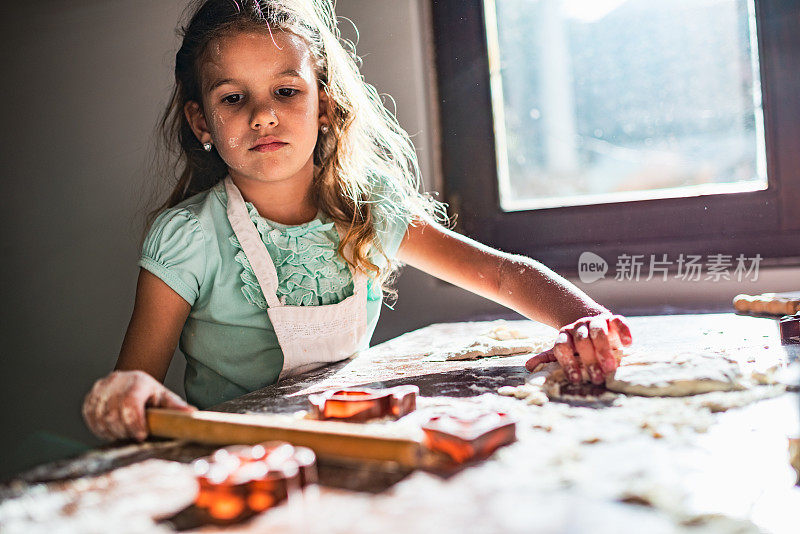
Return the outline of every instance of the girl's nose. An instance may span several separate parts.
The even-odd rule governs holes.
[[[276,126],[278,123],[277,113],[269,106],[265,106],[254,110],[251,120],[251,128],[256,130],[265,126],[272,127]]]

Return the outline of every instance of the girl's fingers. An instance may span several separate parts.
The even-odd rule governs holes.
[[[115,430],[115,424],[113,420],[111,403],[114,401],[113,397],[108,390],[111,386],[106,379],[101,383],[96,394],[97,398],[97,404],[95,410],[96,425],[100,427],[101,434],[104,439],[114,440],[117,436]]]
[[[121,405],[121,416],[126,429],[126,437],[131,437],[139,441],[143,441],[147,436],[146,426],[144,422],[144,407],[133,399],[128,399]]]
[[[573,342],[569,333],[561,331],[558,335],[553,350],[556,358],[569,379],[571,383],[581,383],[581,375],[576,356],[575,348]]]
[[[134,438],[142,440],[146,438],[146,427],[144,419],[144,406],[147,399],[162,385],[145,373],[136,371],[116,371],[96,382],[85,400],[82,412],[89,429],[100,438],[109,440]]]
[[[86,397],[82,408],[82,415],[85,422],[90,431],[98,437],[102,439],[107,439],[107,435],[103,427],[99,423],[100,420],[97,411],[97,396],[93,394],[95,390],[94,386],[92,390]]]
[[[160,397],[155,405],[155,406],[160,407],[188,411],[197,411],[196,407],[190,405],[177,394],[166,388],[162,388]]]
[[[619,338],[623,345],[630,345],[632,342],[632,335],[630,329],[626,323],[623,316],[616,315],[616,316],[609,320],[609,327],[617,332]]]
[[[153,394],[150,384],[140,384],[134,386],[129,394],[124,407],[124,413],[130,434],[138,441],[142,441],[147,438],[148,430],[146,423],[145,411],[145,407],[148,400]]]
[[[136,435],[137,439],[144,440],[149,432],[146,419],[146,406],[150,406],[164,408],[186,411],[196,411],[197,408],[188,404],[178,395],[153,379],[151,385],[153,389],[149,391],[149,394],[145,401],[137,404],[137,416]]]
[[[149,431],[146,418],[146,407],[149,406],[187,411],[197,411],[195,407],[189,405],[179,396],[148,375],[142,373],[125,398],[125,405],[123,409],[124,418],[130,435],[140,441],[146,440]]]
[[[605,379],[604,374],[598,363],[598,360],[593,342],[589,337],[589,328],[585,323],[579,325],[575,328],[572,336],[575,348],[579,355],[581,360],[589,375],[591,381],[595,384],[603,383]]]
[[[124,439],[130,436],[129,435],[126,426],[123,420],[122,412],[124,399],[123,399],[118,395],[112,395],[107,404],[104,416],[104,420],[107,430],[112,434],[115,439]]]
[[[552,362],[556,362],[557,360],[554,354],[554,349],[551,348],[530,358],[526,363],[525,366],[528,371],[534,371],[539,365]]]
[[[84,421],[88,428],[95,434],[95,408],[96,402],[93,394],[94,390],[94,385],[92,390],[87,394],[82,405],[81,413]]]
[[[146,419],[146,406],[150,406],[163,407],[162,399],[165,391],[169,392],[163,385],[145,373],[137,374],[137,380],[126,397],[127,399],[127,408],[130,419],[130,430],[132,434],[137,440],[142,441],[146,438],[149,432]]]
[[[92,397],[86,415],[87,424],[92,432],[94,434],[99,438],[105,440],[112,441],[114,437],[107,428],[104,420],[103,415],[100,411],[100,405],[96,397]]]
[[[615,370],[617,366],[617,362],[612,353],[609,338],[608,322],[606,317],[598,316],[590,319],[589,324],[589,336],[593,345],[598,362],[604,373],[609,373]]]
[[[592,382],[598,385],[604,381],[605,375],[615,370],[618,365],[618,356],[621,352],[623,345],[629,345],[633,342],[631,332],[623,316],[615,315],[611,317],[606,315],[583,319],[565,327],[558,336],[554,348],[531,357],[525,364],[527,370],[532,371],[541,364],[558,361],[572,383],[581,382],[581,364],[585,367]]]

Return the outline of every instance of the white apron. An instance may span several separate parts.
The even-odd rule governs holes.
[[[337,304],[313,306],[297,306],[285,305],[277,296],[278,278],[275,266],[259,233],[250,218],[242,195],[229,176],[224,181],[228,198],[227,216],[258,281],[268,305],[267,313],[271,321],[284,357],[283,364],[279,379],[305,372],[329,363],[346,359],[356,353],[367,330],[366,304],[367,300],[367,278],[361,271],[353,271],[354,294]]]

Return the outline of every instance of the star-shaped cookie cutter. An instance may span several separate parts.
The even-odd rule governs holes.
[[[306,447],[297,447],[285,442],[267,442],[255,445],[237,445],[219,449],[210,456],[196,460],[193,465],[199,486],[199,490],[194,504],[210,521],[224,524],[242,520],[291,499],[309,485],[317,482],[316,454]]]

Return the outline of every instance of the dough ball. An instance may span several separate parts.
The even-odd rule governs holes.
[[[548,396],[544,392],[540,390],[536,390],[529,395],[526,399],[527,404],[532,405],[541,406],[549,401]]]
[[[502,386],[498,388],[497,393],[502,396],[515,396],[515,394],[517,389],[516,387],[505,385],[507,386]]]

